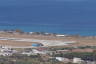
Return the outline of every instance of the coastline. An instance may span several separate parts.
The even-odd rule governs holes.
[[[74,35],[87,36],[96,36],[96,32],[95,29],[91,28],[90,29],[86,28],[77,28],[79,27],[75,28],[77,27],[73,28],[75,27],[69,28],[70,27],[65,27],[62,25],[63,26],[54,25],[56,26],[52,25],[54,26],[50,25],[52,26],[48,25],[13,25],[15,24],[9,25],[10,24],[6,25],[0,25],[0,29],[1,31],[6,30],[14,30],[19,29],[25,32],[46,32],[51,33],[64,34]]]

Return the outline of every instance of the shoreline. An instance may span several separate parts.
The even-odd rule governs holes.
[[[76,36],[89,37],[96,37],[96,35],[91,35],[91,32],[90,35],[84,34],[86,35],[83,35],[75,33],[69,34],[71,33],[62,33],[50,32],[37,31],[27,31],[19,29],[11,29],[12,30],[8,29],[9,30],[4,29],[6,30],[0,30],[0,34],[1,32],[4,33],[2,32],[9,33],[16,33],[16,31],[16,30],[20,30],[18,31],[17,32],[18,33],[22,32],[23,35],[23,33],[26,34],[38,33],[43,35],[44,34],[48,35],[47,34],[60,35],[65,35],[72,36]]]
[[[55,34],[62,34],[65,35],[66,33],[67,35],[80,35],[80,36],[96,36],[96,32],[91,32],[90,30],[88,33],[87,31],[75,31],[73,30],[71,31],[69,30],[69,31],[68,30],[67,31],[65,30],[66,31],[62,30],[61,31],[59,30],[58,29],[56,31],[53,30],[53,31],[51,29],[46,30],[47,28],[45,29],[44,28],[40,28],[40,27],[36,28],[36,30],[30,27],[28,27],[24,29],[23,27],[12,27],[12,26],[10,27],[9,25],[8,29],[6,28],[7,26],[4,28],[4,27],[0,28],[0,33],[1,31],[14,31],[18,29],[21,30],[23,32],[29,33],[29,32],[39,32],[39,33],[42,33],[43,32],[43,33],[50,33],[50,34],[54,34],[55,33]],[[35,28],[35,27],[34,27]],[[40,28],[40,29],[39,28]],[[38,29],[38,30],[37,30]]]

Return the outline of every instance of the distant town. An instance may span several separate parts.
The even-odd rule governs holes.
[[[39,32],[24,32],[18,29],[16,30],[1,30],[0,33],[0,64],[96,64],[96,37],[94,36],[84,36],[76,35],[60,34],[53,33]]]

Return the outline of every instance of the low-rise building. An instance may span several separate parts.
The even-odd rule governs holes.
[[[56,57],[55,59],[61,62],[67,63],[71,62],[70,59],[61,57]]]
[[[73,59],[73,63],[83,63],[81,62],[85,61],[80,58],[74,57]]]
[[[11,56],[12,54],[13,53],[3,52],[1,54],[0,52],[0,56]]]
[[[57,55],[59,53],[69,53],[71,51],[69,50],[56,50]]]
[[[5,46],[1,46],[0,49],[0,55],[5,56],[10,56],[15,53],[17,53],[17,51],[12,49]]]

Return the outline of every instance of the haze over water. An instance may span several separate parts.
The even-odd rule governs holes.
[[[96,1],[94,0],[0,0],[0,27],[1,31],[3,29],[21,29],[25,31],[31,31],[35,32],[37,31],[44,32],[61,33],[73,34],[90,35],[96,35]]]

